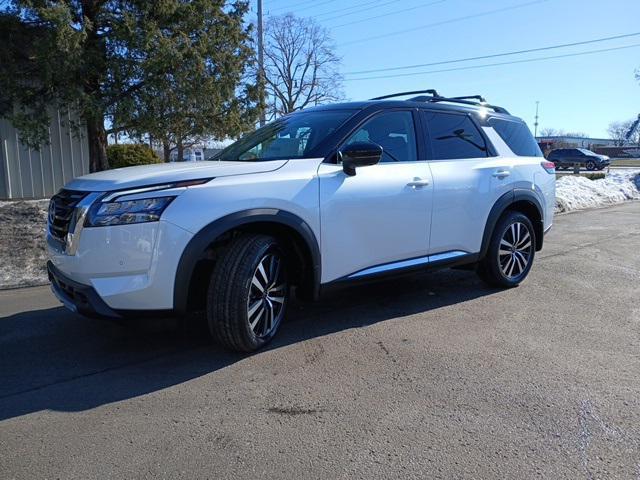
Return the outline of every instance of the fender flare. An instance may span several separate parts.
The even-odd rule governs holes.
[[[174,286],[174,310],[180,314],[186,313],[189,294],[191,277],[198,261],[202,259],[202,255],[210,244],[223,234],[235,228],[252,223],[261,222],[273,223],[283,225],[293,229],[299,234],[306,244],[311,256],[313,277],[312,294],[314,298],[318,295],[321,276],[321,261],[319,244],[311,227],[302,219],[296,215],[280,209],[261,208],[240,211],[222,217],[210,223],[197,232],[188,243],[181,255],[176,272]]]
[[[491,236],[499,219],[504,212],[513,204],[520,201],[525,201],[532,204],[538,211],[540,218],[540,225],[534,225],[534,229],[536,234],[536,250],[541,250],[543,242],[543,227],[544,211],[540,202],[534,191],[523,189],[514,189],[502,195],[494,204],[488,216],[481,245],[480,258],[484,258],[487,252]]]

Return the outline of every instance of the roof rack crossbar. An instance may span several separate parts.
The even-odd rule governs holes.
[[[449,97],[456,100],[469,100],[474,99],[480,101],[478,102],[486,103],[486,102],[485,98],[481,95],[471,95],[467,96],[463,96]]]
[[[396,93],[372,98],[369,100],[381,100],[391,98],[408,95],[423,94],[429,94],[435,97],[439,97],[440,96],[435,89],[429,89],[425,90],[411,91]]]

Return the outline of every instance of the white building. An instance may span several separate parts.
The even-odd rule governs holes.
[[[183,161],[200,161],[204,159],[204,147],[200,146],[192,146],[184,149],[183,154]],[[176,148],[170,154],[170,162],[174,162],[178,161],[178,153]]]
[[[612,139],[592,138],[588,137],[568,136],[553,136],[539,137],[541,136],[535,138],[539,144],[546,144],[550,145],[557,144],[569,145],[578,148],[589,148],[599,146],[616,146],[616,141]]]

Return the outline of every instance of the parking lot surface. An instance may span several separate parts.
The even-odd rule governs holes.
[[[148,321],[128,328],[76,316],[62,309],[46,287],[0,291],[0,478],[334,478],[640,478],[640,201],[604,209],[558,216],[528,279],[515,290],[494,290],[483,285],[472,272],[445,270],[337,292],[320,304],[297,305],[270,348],[250,356],[227,353],[212,345],[197,327],[173,329],[169,321]]]

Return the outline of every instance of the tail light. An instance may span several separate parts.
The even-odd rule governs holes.
[[[543,161],[542,160],[541,165],[549,174],[555,174],[555,165],[553,162],[547,161]]]

